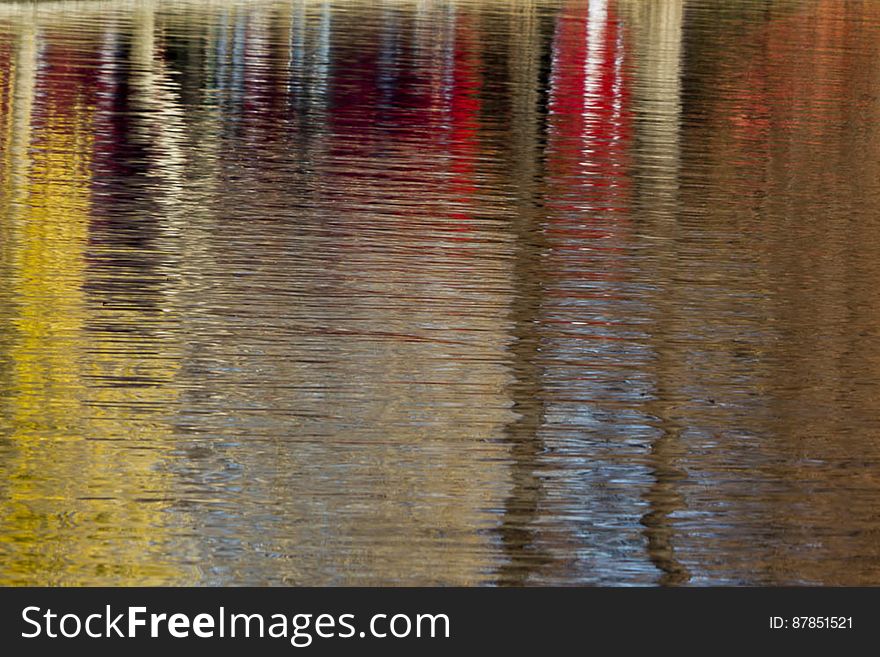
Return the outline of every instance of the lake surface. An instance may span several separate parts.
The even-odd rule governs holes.
[[[880,584],[880,2],[836,0],[306,1],[86,1],[0,4],[0,584],[399,585],[683,585]]]

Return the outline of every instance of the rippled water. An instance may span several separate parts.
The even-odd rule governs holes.
[[[91,1],[0,3],[0,584],[880,584],[880,2],[838,0],[320,1]]]

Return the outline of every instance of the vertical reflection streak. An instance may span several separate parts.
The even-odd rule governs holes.
[[[644,2],[624,2],[637,51],[638,79],[634,93],[638,134],[636,181],[645,231],[653,238],[652,254],[657,269],[674,272],[678,258],[676,222],[679,209],[678,193],[679,177],[679,127],[681,107],[680,69],[683,9],[683,0],[648,0]],[[681,454],[680,434],[681,428],[673,418],[674,411],[665,400],[674,397],[677,382],[684,373],[672,346],[676,316],[675,284],[666,282],[652,285],[656,290],[650,345],[656,356],[654,369],[655,384],[649,400],[645,405],[646,412],[657,419],[660,435],[651,443],[649,461],[654,482],[645,495],[649,510],[642,516],[649,557],[661,573],[660,585],[675,585],[687,582],[691,575],[676,556],[673,514],[686,507],[676,485],[687,476],[678,464]]]
[[[510,391],[516,420],[505,426],[505,438],[511,444],[510,492],[506,499],[499,533],[506,559],[497,572],[497,582],[502,585],[522,586],[529,583],[531,576],[550,563],[553,557],[540,545],[536,523],[540,518],[542,502],[546,496],[539,463],[546,446],[540,432],[545,421],[544,410],[543,369],[540,359],[540,323],[543,294],[546,283],[543,261],[548,246],[544,237],[545,220],[541,185],[545,175],[542,146],[546,141],[548,63],[544,59],[551,45],[542,15],[532,0],[517,5],[511,19],[512,49],[510,56],[510,75],[519,92],[513,100],[509,159],[517,186],[516,215],[513,228],[516,235],[512,277],[514,287],[510,318],[512,324],[511,367],[514,379]]]

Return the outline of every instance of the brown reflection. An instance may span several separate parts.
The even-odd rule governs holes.
[[[0,553],[0,580],[7,583],[498,584],[875,583],[880,579],[877,533],[877,254],[877,70],[880,17],[873,3],[580,0],[549,2],[110,1],[0,5],[0,275]]]
[[[876,546],[869,537],[864,471],[851,460],[856,453],[860,464],[873,462],[875,392],[867,381],[871,367],[856,364],[873,362],[876,350],[862,340],[873,333],[857,310],[875,305],[869,262],[876,246],[871,211],[877,197],[871,166],[861,161],[861,144],[872,143],[871,117],[875,104],[866,92],[876,81],[876,8],[866,3],[819,2],[811,10],[786,3],[770,3],[759,13],[743,11],[739,23],[713,34],[708,25],[716,10],[702,6],[688,15],[691,55],[685,77],[683,211],[686,219],[680,240],[690,257],[680,290],[688,295],[694,323],[710,321],[702,331],[703,345],[691,351],[703,372],[691,375],[701,401],[679,411],[689,428],[689,439],[726,447],[686,458],[691,484],[683,487],[690,517],[682,526],[694,528],[703,513],[715,521],[696,538],[683,533],[680,549],[696,556],[706,571],[694,570],[694,577],[766,583],[797,582],[864,583],[875,575]],[[721,564],[706,557],[720,545],[737,546],[737,554]],[[713,481],[712,491],[698,492],[698,484]],[[702,292],[694,283],[705,280]]]
[[[639,215],[648,225],[644,230],[655,240],[651,249],[658,271],[674,271],[679,254],[677,250],[677,225],[680,154],[679,137],[681,105],[680,84],[684,3],[676,0],[649,0],[622,3],[637,62],[633,96],[637,127],[636,167],[633,174],[636,186]],[[682,426],[676,421],[674,409],[668,400],[674,393],[677,379],[684,375],[671,342],[675,331],[668,326],[675,321],[674,286],[659,287],[653,304],[656,315],[651,328],[651,346],[656,355],[653,367],[655,387],[645,405],[646,412],[655,418],[661,435],[652,442],[649,461],[655,481],[645,496],[650,510],[640,519],[646,530],[648,556],[662,573],[659,583],[663,585],[685,584],[691,576],[677,557],[675,547],[676,532],[672,515],[686,508],[685,501],[678,489],[678,483],[688,476],[679,463],[684,451],[681,441]]]
[[[242,103],[230,105],[229,130],[221,136],[224,158],[218,173],[226,197],[213,200],[219,221],[206,229],[205,263],[226,262],[229,271],[213,271],[214,284],[184,301],[202,308],[189,327],[196,336],[180,377],[188,401],[178,425],[187,429],[187,458],[176,467],[195,504],[206,557],[213,565],[212,582],[236,581],[244,571],[251,581],[370,583],[479,583],[492,564],[486,529],[505,489],[506,446],[493,440],[510,415],[505,394],[508,376],[504,363],[509,276],[506,260],[511,241],[493,220],[497,208],[475,201],[485,174],[478,161],[484,153],[478,129],[479,104],[468,91],[479,88],[480,51],[465,27],[453,31],[447,10],[383,18],[399,22],[398,31],[384,38],[372,13],[356,9],[333,16],[332,31],[322,18],[328,6],[308,5],[302,41],[292,41],[290,59],[301,48],[301,67],[279,68],[287,53],[271,56],[270,21],[256,10],[240,18],[243,60],[216,61],[248,91]],[[379,65],[397,52],[429,52],[438,33],[450,68],[438,76],[432,59],[403,57],[394,71]],[[273,90],[289,69],[294,101],[280,118]],[[246,488],[245,496],[217,496],[217,486]],[[319,54],[324,47],[337,58],[327,67]],[[248,200],[255,192],[262,201],[256,209]],[[327,122],[315,121],[317,112],[327,112]],[[311,100],[319,87],[321,104]]]
[[[551,556],[540,546],[536,524],[540,519],[546,492],[540,471],[540,459],[545,447],[541,433],[544,417],[543,369],[539,355],[541,338],[539,330],[542,300],[546,277],[542,260],[547,251],[547,243],[543,236],[544,221],[541,183],[545,174],[541,144],[546,141],[547,88],[552,29],[552,19],[533,2],[523,2],[512,11],[510,32],[519,37],[510,41],[506,72],[494,72],[492,79],[508,81],[522,91],[512,98],[510,139],[506,151],[517,196],[515,217],[512,228],[517,236],[512,275],[514,289],[510,317],[512,322],[511,367],[514,378],[510,391],[516,420],[505,427],[506,438],[511,443],[510,492],[505,502],[503,519],[499,531],[506,560],[498,570],[498,582],[503,585],[521,586],[528,583],[532,574],[551,563]]]

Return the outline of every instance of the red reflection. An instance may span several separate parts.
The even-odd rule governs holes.
[[[480,104],[479,91],[481,86],[479,54],[477,50],[476,36],[469,20],[465,17],[457,21],[454,58],[453,85],[451,102],[450,149],[451,160],[450,171],[452,175],[450,183],[451,196],[454,201],[469,205],[478,189],[476,178],[476,162],[479,155],[479,120]],[[455,211],[448,215],[457,222],[452,228],[459,230],[467,230],[473,218],[471,212]]]
[[[611,262],[596,263],[577,273],[567,273],[560,263],[554,274],[567,279],[605,279],[615,275],[608,267],[621,247],[616,239],[605,244],[597,241],[619,236],[626,223],[625,216],[631,193],[628,171],[633,126],[630,105],[631,83],[628,66],[627,40],[613,5],[605,0],[568,2],[559,17],[553,46],[548,147],[547,154],[548,181],[551,188],[547,234],[555,252],[561,257],[568,252],[583,263],[601,253],[612,256]],[[577,287],[576,281],[570,280],[571,287]]]
[[[630,85],[624,36],[613,6],[605,0],[596,0],[587,3],[577,0],[568,4],[559,18],[554,46],[550,117],[549,168],[554,179],[563,185],[573,201],[567,208],[573,210],[588,208],[597,211],[612,211],[618,208],[627,184],[625,175],[632,130],[630,107]]]

